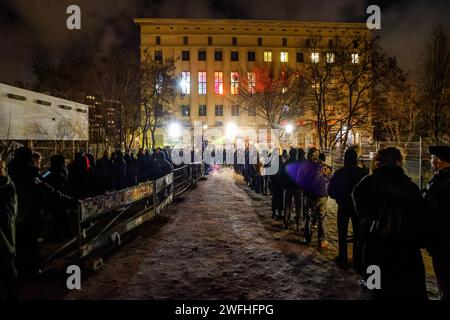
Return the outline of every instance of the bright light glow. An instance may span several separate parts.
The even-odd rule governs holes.
[[[181,136],[181,127],[179,123],[177,122],[171,122],[168,127],[168,133],[169,137],[176,138],[177,138]]]
[[[287,63],[288,61],[288,52],[281,52],[280,57],[280,61],[283,62]]]
[[[180,83],[181,91],[182,94],[190,94],[190,72],[182,72]]]
[[[355,53],[354,52],[351,56],[352,62],[354,64],[358,64],[359,62],[359,54]]]
[[[237,133],[237,125],[235,123],[231,122],[227,124],[226,129],[226,137],[229,138],[233,138]]]
[[[286,133],[291,134],[294,130],[294,126],[291,124],[287,124],[285,128]]]
[[[204,124],[206,125],[203,125],[203,129],[205,130],[208,129],[208,125]]]

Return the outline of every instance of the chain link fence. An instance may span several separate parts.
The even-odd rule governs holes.
[[[404,155],[404,169],[406,174],[421,188],[425,187],[425,186],[431,178],[433,174],[430,163],[430,159],[431,157],[428,152],[428,147],[432,145],[431,140],[425,139],[420,139],[419,141],[409,142],[397,142],[377,141],[371,144],[364,144],[360,145],[361,149],[361,155],[360,159],[364,166],[372,170],[373,166],[373,159],[377,151],[385,147],[394,146],[400,148]],[[326,156],[326,162],[332,167],[334,171],[343,167],[344,163],[344,156],[345,148],[337,148],[332,150],[328,150],[324,152]]]

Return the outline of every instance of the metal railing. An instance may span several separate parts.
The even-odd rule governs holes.
[[[78,259],[82,259],[99,250],[113,244],[121,245],[121,237],[154,217],[170,204],[172,203],[173,199],[187,190],[203,177],[205,172],[203,162],[183,166],[156,180],[144,182],[131,187],[78,201],[76,229],[76,236],[65,243],[43,260],[43,265],[47,264],[64,252],[73,255]]]

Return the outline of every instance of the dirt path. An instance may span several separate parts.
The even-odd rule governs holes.
[[[335,243],[331,242],[332,248],[328,254],[321,254],[313,247],[300,244],[301,237],[289,230],[283,230],[280,222],[272,220],[268,204],[269,198],[254,194],[230,168],[209,176],[207,180],[198,183],[198,187],[185,195],[185,200],[173,205],[163,213],[170,219],[156,234],[145,236],[145,227],[141,236],[133,240],[107,261],[103,270],[82,282],[82,290],[70,293],[65,299],[272,299],[364,299],[365,295],[359,288],[357,275],[337,268],[331,259],[334,255]],[[337,237],[332,227],[330,232],[332,239]]]

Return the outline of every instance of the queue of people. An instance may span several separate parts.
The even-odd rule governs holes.
[[[26,147],[21,147],[14,151],[14,156],[9,163],[0,160],[0,299],[17,299],[17,282],[22,280],[27,281],[38,275],[41,267],[40,239],[48,235],[48,240],[57,242],[74,236],[76,219],[74,212],[79,200],[132,186],[144,181],[157,179],[173,171],[174,167],[170,159],[168,150],[159,148],[152,153],[140,148],[136,156],[129,152],[123,154],[120,150],[112,154],[107,151],[96,162],[92,154],[76,153],[72,162],[66,167],[67,160],[61,155],[53,155],[50,159],[50,167],[43,171],[41,155]]]
[[[292,148],[288,151],[284,149],[279,158],[280,164],[278,172],[270,177],[273,219],[282,219],[284,228],[288,228],[291,221],[291,211],[295,208],[295,222],[297,231],[303,230],[305,244],[311,244],[312,234],[312,226],[317,225],[317,236],[319,248],[324,249],[328,247],[326,225],[328,197],[335,199],[338,206],[337,222],[339,250],[335,261],[339,267],[346,269],[350,266],[348,260],[348,236],[349,222],[352,222],[353,234],[352,267],[363,277],[363,285],[370,275],[367,271],[369,266],[378,266],[381,272],[381,289],[370,291],[375,299],[402,299],[422,300],[427,299],[425,272],[421,249],[426,249],[431,256],[441,299],[450,300],[450,242],[447,236],[447,229],[450,224],[450,146],[433,146],[429,148],[434,176],[424,190],[420,190],[405,173],[403,169],[404,159],[401,150],[395,147],[389,147],[379,150],[373,160],[373,169],[371,174],[361,161],[361,149],[358,145],[346,148],[344,155],[344,166],[333,174],[331,167],[325,163],[325,155],[316,148],[310,148],[305,155],[304,149]],[[243,175],[249,186],[259,192],[252,180],[261,178],[256,173],[258,166],[250,164],[248,156],[245,165],[237,167],[237,171]]]

